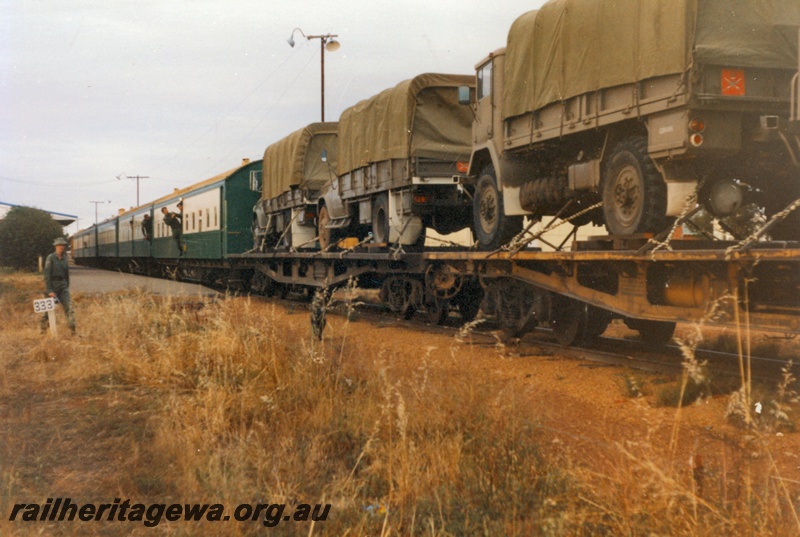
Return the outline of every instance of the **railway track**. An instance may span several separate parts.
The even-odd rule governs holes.
[[[442,325],[433,325],[425,322],[423,316],[417,314],[410,319],[403,319],[379,303],[359,300],[349,317],[354,320],[364,321],[383,327],[397,327],[425,333],[441,335],[460,339],[462,343],[492,348],[511,358],[521,358],[541,356],[557,356],[561,358],[584,361],[587,367],[614,366],[661,375],[675,376],[682,374],[684,367],[684,353],[678,344],[663,345],[656,349],[648,347],[641,341],[609,336],[601,336],[592,341],[590,346],[566,347],[556,342],[551,330],[539,328],[528,333],[522,338],[505,339],[501,328],[491,321],[479,323],[465,332],[460,317],[451,314]],[[724,380],[723,385],[734,384],[741,376],[739,354],[709,349],[697,348],[693,351],[696,362],[703,363],[711,375]],[[792,359],[781,357],[751,356],[748,361],[752,380],[768,383],[780,380],[784,369]],[[259,297],[265,300],[276,300],[291,308],[299,308],[311,312],[311,303],[287,298],[282,299]],[[332,300],[327,309],[328,313],[340,316],[347,316],[347,300]],[[795,376],[800,376],[800,364],[792,360],[792,371]]]

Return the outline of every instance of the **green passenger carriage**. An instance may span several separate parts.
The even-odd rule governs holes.
[[[228,254],[242,253],[252,247],[251,212],[236,209],[240,207],[252,207],[261,196],[257,189],[261,169],[261,160],[251,162],[246,160],[241,166],[171,194],[156,201],[147,208],[153,219],[152,257],[160,259],[182,257],[187,259],[220,260],[226,258]],[[165,207],[182,218],[182,230],[180,236],[181,252],[170,228],[164,221],[162,211]],[[182,202],[182,210],[177,206]]]

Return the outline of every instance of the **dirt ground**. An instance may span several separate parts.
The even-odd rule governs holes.
[[[367,315],[363,320],[350,321],[349,333],[360,340],[362,352],[378,356],[390,350],[392,359],[414,365],[428,364],[434,372],[468,368],[481,373],[474,376],[475,386],[490,387],[499,399],[512,387],[526,396],[515,403],[528,409],[542,427],[542,443],[554,451],[569,455],[570,460],[601,480],[620,472],[635,472],[640,460],[665,460],[694,481],[701,497],[705,487],[736,489],[767,474],[792,502],[796,514],[800,505],[800,435],[789,426],[781,427],[765,424],[758,432],[727,416],[731,393],[713,393],[685,407],[659,406],[658,395],[665,385],[678,383],[678,378],[582,360],[525,339],[521,347],[511,347],[476,336],[426,333]],[[129,451],[147,433],[145,423],[149,411],[147,393],[109,390],[99,386],[95,392],[75,391],[59,377],[58,364],[24,359],[20,348],[20,358],[7,363],[0,386],[0,457],[13,458],[15,473],[0,476],[4,482],[0,498],[7,507],[11,490],[18,490],[22,480],[25,490],[49,495],[69,491],[124,488],[124,480],[151,479],[125,470],[147,464]],[[281,317],[300,328],[309,326],[309,312],[301,307],[280,302],[276,307]],[[341,330],[345,318],[333,315],[329,320],[329,331]],[[779,352],[797,354],[796,341],[784,344]],[[151,486],[153,495],[159,493],[159,484],[136,483],[139,488]],[[730,490],[716,490],[715,494],[734,495]],[[792,424],[796,418],[793,408],[787,419]],[[613,329],[625,336],[625,329],[616,325]],[[63,460],[62,453],[71,453],[70,460]]]
[[[783,429],[755,436],[738,420],[725,417],[731,396],[729,392],[712,394],[682,408],[661,405],[658,400],[659,387],[679,385],[679,377],[581,360],[572,350],[568,356],[551,347],[537,347],[535,338],[525,337],[518,348],[468,339],[454,347],[453,338],[435,334],[423,334],[406,328],[382,327],[380,323],[359,321],[356,330],[376,353],[387,345],[405,359],[419,361],[421,353],[429,353],[429,358],[446,367],[458,368],[465,362],[479,365],[486,375],[474,381],[494,385],[499,397],[507,385],[514,384],[524,386],[529,399],[524,403],[552,435],[547,441],[574,453],[579,459],[603,472],[611,470],[620,462],[621,448],[638,445],[675,460],[677,466],[683,465],[687,473],[695,471],[698,455],[706,472],[719,474],[738,457],[773,457],[781,475],[788,481],[800,484],[800,434]],[[620,323],[609,329],[621,337],[636,337]],[[633,380],[640,386],[641,396],[631,396],[628,385]],[[686,336],[692,331],[691,327],[679,327],[677,334]],[[792,342],[784,346],[792,350],[798,343]],[[717,335],[721,331],[712,329],[710,333]]]

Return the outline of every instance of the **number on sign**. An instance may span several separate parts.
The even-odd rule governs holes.
[[[56,309],[55,308],[55,298],[43,298],[45,299],[33,300],[35,313],[42,313]]]

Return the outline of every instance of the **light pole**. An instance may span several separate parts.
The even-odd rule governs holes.
[[[334,39],[339,36],[335,34],[313,35],[305,35],[300,28],[295,28],[287,41],[290,46],[294,48],[295,42],[293,38],[295,32],[298,31],[308,40],[315,39],[320,39],[321,51],[321,121],[325,122],[325,51],[334,52],[340,48],[340,43]]]

